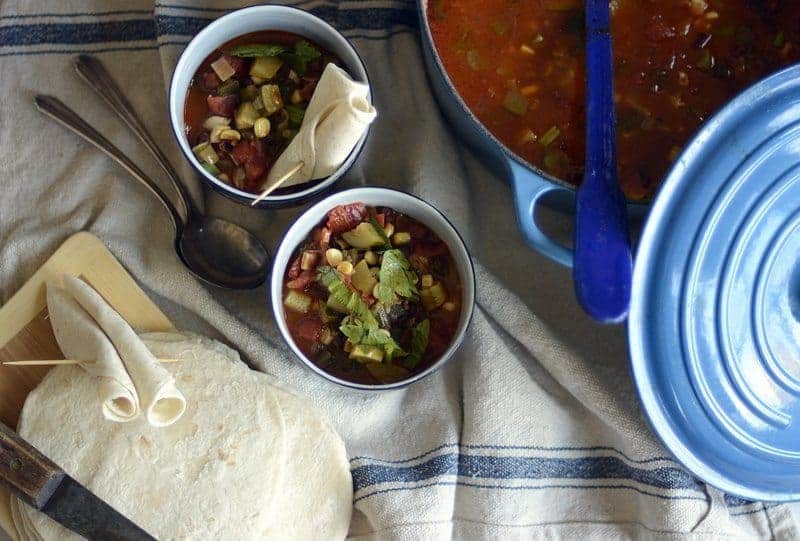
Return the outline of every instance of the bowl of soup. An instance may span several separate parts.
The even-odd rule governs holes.
[[[241,203],[251,204],[258,198],[272,166],[296,135],[303,121],[304,114],[324,70],[330,64],[341,67],[352,80],[369,83],[366,68],[353,47],[340,33],[320,18],[297,8],[271,5],[246,8],[232,12],[212,22],[193,38],[180,57],[170,85],[169,104],[172,129],[181,149],[206,184],[216,191]],[[300,203],[329,188],[353,165],[365,143],[368,131],[361,138],[340,167],[332,174],[324,178],[286,188],[280,188],[258,202],[258,206],[280,206]]]
[[[505,170],[515,192],[517,218],[527,241],[546,255],[568,266],[571,262],[571,252],[547,238],[533,220],[535,205],[546,193],[559,192],[569,201],[583,174],[585,137],[584,6],[582,0],[423,0],[418,4],[426,62],[438,100],[457,131]],[[615,65],[616,132],[619,180],[634,213],[642,214],[676,159],[704,121],[747,86],[784,66],[800,60],[800,3],[776,0],[691,0],[671,2],[621,0],[612,4],[612,31]]]
[[[453,225],[434,207],[412,195],[387,188],[357,188],[329,196],[302,214],[286,233],[274,257],[270,288],[272,309],[278,326],[285,340],[303,364],[329,381],[348,387],[365,390],[388,390],[406,386],[429,375],[450,359],[464,338],[472,315],[475,298],[475,274],[467,248]]]

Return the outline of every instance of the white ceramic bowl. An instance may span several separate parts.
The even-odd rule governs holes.
[[[375,391],[401,388],[420,380],[438,369],[451,358],[463,340],[473,314],[476,291],[475,273],[471,258],[463,240],[455,228],[440,211],[418,197],[393,189],[373,187],[346,190],[327,197],[304,212],[287,230],[274,256],[270,284],[271,303],[275,320],[284,339],[304,365],[327,380],[350,388]],[[437,235],[448,247],[458,270],[462,286],[461,314],[457,330],[450,346],[438,360],[425,370],[405,380],[389,384],[377,385],[360,384],[338,378],[324,371],[305,355],[295,343],[286,324],[283,302],[283,283],[286,270],[296,249],[305,239],[324,219],[329,211],[336,206],[360,201],[369,206],[385,206],[405,214],[421,222]]]
[[[330,52],[341,60],[343,67],[355,80],[369,83],[365,65],[349,41],[325,21],[305,11],[293,7],[274,5],[260,5],[238,10],[221,17],[208,25],[191,40],[179,59],[171,81],[169,95],[169,113],[173,132],[182,151],[201,177],[212,189],[241,203],[250,204],[257,196],[227,184],[206,171],[194,155],[185,133],[184,107],[187,90],[192,79],[203,60],[224,43],[247,33],[266,30],[276,30],[290,32],[307,38]],[[283,206],[300,203],[327,189],[343,176],[356,160],[368,136],[366,132],[340,168],[332,175],[319,181],[315,181],[306,189],[289,194],[268,196],[258,206]],[[368,100],[373,101],[370,94]]]

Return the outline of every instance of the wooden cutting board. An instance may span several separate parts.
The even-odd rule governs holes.
[[[48,318],[46,307],[46,283],[51,282],[59,283],[63,274],[81,277],[91,285],[139,332],[175,330],[169,320],[147,296],[99,239],[88,233],[82,232],[69,238],[9,301],[0,308],[0,361],[35,359],[62,359],[63,355],[57,345]],[[17,367],[0,365],[0,421],[14,428],[27,394],[39,383],[49,369],[45,367]],[[0,487],[0,526],[14,539],[18,539],[10,516],[10,494]]]

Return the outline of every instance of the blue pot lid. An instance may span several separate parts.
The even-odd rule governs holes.
[[[643,232],[635,262],[628,331],[633,375],[643,406],[652,427],[673,455],[698,477],[724,491],[750,499],[778,501],[800,499],[800,65],[779,72],[749,88],[708,121],[678,159],[655,200]]]

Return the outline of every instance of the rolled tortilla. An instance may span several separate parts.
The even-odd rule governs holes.
[[[154,427],[162,427],[170,425],[179,419],[186,409],[186,401],[184,396],[175,386],[173,377],[156,359],[125,320],[105,302],[105,300],[86,283],[74,277],[64,276],[65,288],[94,320],[113,344],[134,384],[139,397],[140,404],[148,422]]]
[[[369,88],[367,84],[353,81],[344,70],[333,64],[327,64],[306,110],[303,122],[298,133],[270,170],[262,189],[284,176],[302,162],[303,166],[283,183],[283,187],[299,184],[331,175],[341,166],[378,113],[367,99]]]
[[[114,422],[127,422],[136,418],[140,412],[139,399],[133,382],[113,345],[87,312],[70,296],[60,288],[48,283],[47,290],[47,302],[50,321],[59,347],[67,358],[87,360],[94,360],[95,362],[81,365],[86,371],[99,379],[98,391],[104,417]]]

